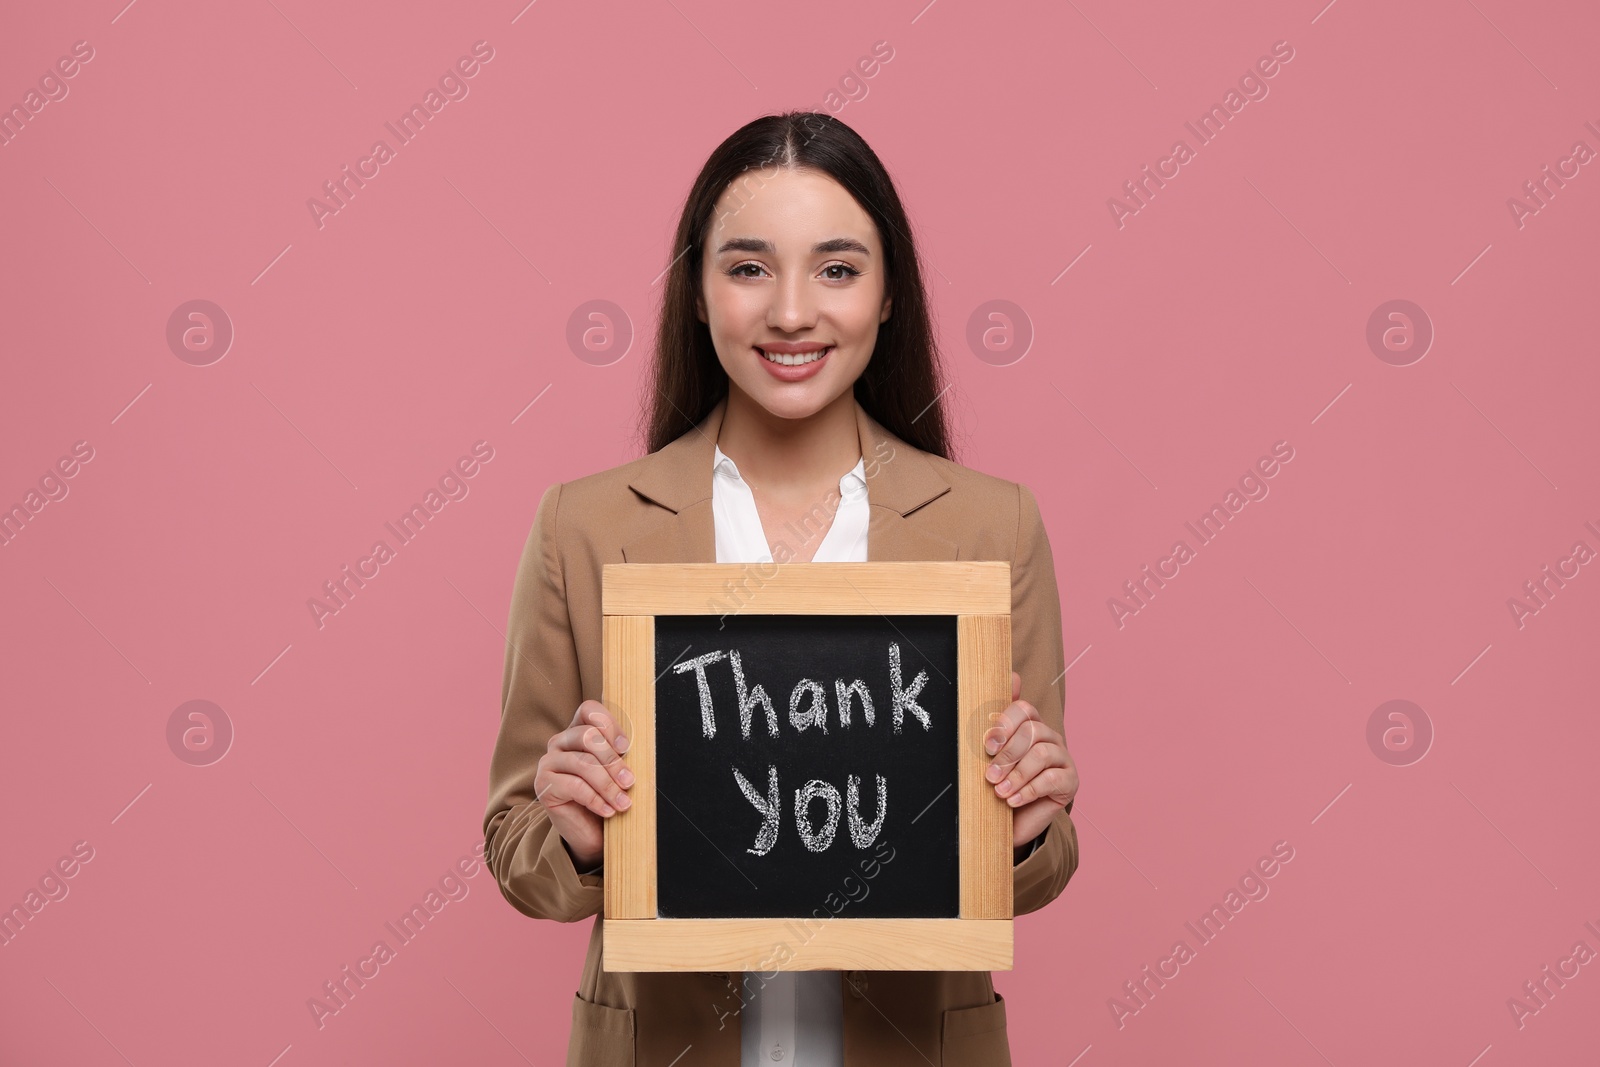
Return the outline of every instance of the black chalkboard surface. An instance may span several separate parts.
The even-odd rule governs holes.
[[[959,913],[957,746],[957,632],[955,615],[733,615],[656,615],[655,656],[657,907],[660,918],[810,917],[830,900],[848,899],[840,917],[955,918]]]

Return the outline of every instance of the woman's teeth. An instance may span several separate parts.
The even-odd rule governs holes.
[[[821,358],[831,352],[831,345],[827,348],[816,352],[797,354],[778,354],[770,353],[758,347],[758,351],[767,359],[772,362],[787,366],[797,366],[812,362]]]

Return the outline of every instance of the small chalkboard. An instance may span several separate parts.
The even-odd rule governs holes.
[[[1011,811],[986,782],[982,736],[1010,700],[1010,574],[1006,562],[881,562],[877,563],[735,564],[611,564],[603,567],[603,700],[630,739],[631,807],[605,820],[603,965],[610,970],[900,969],[933,970],[1009,969],[1011,965]]]
[[[957,653],[955,616],[811,616],[657,616],[656,749],[658,914],[663,917],[808,917],[833,894],[853,899],[839,913],[853,917],[959,917],[959,868],[956,781]],[[861,877],[860,862],[892,854],[869,883]]]

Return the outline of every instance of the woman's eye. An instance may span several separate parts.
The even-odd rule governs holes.
[[[859,276],[861,272],[846,264],[836,263],[823,268],[823,274],[828,280],[841,281],[851,277]],[[727,271],[728,276],[748,278],[758,277],[764,270],[761,265],[753,262],[749,262],[735,265]],[[841,274],[831,274],[835,271],[844,272]]]

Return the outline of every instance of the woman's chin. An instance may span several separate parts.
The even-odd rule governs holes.
[[[764,383],[756,389],[746,391],[753,402],[773,417],[789,420],[802,420],[816,415],[830,404],[837,397],[828,390],[826,384],[818,379],[807,382],[773,386]]]

